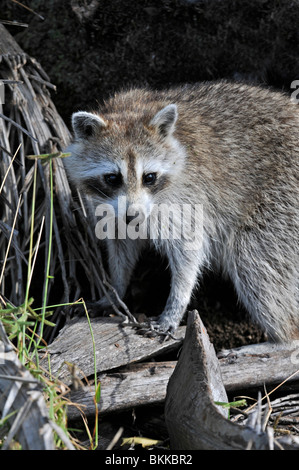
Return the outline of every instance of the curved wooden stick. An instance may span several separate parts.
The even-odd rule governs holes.
[[[214,450],[269,449],[275,447],[272,429],[267,427],[265,432],[260,430],[258,418],[249,426],[240,425],[228,420],[224,408],[217,406],[214,402],[228,402],[226,392],[222,381],[219,363],[213,346],[210,342],[204,326],[197,312],[193,311],[189,313],[187,329],[182,352],[175,370],[168,384],[165,409],[165,418],[170,438],[171,448],[178,450],[193,450],[197,449]],[[298,449],[298,441],[294,445]]]

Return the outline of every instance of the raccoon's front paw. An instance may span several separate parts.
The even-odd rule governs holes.
[[[177,322],[169,315],[161,314],[157,319],[151,320],[150,324],[152,329],[160,333],[164,333],[165,335],[174,333],[178,326]]]

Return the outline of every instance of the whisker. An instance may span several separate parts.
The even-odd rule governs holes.
[[[96,186],[94,185],[89,183],[89,187],[90,187],[97,191],[98,192],[106,198],[110,197],[106,194]]]

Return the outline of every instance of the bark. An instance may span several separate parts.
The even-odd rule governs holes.
[[[48,419],[48,413],[39,383],[33,377],[28,370],[24,368],[18,359],[11,344],[8,340],[1,322],[0,323],[0,413],[2,421],[6,418],[7,426],[0,426],[1,434],[4,433],[1,437],[6,437],[2,447],[3,450],[8,449],[12,439],[17,440],[20,444],[23,450],[54,450],[54,444],[52,432],[52,428]]]
[[[170,379],[167,389],[167,394],[165,408],[165,418],[170,438],[171,448],[177,450],[233,450],[250,449],[267,450],[265,449],[281,448],[273,438],[273,430],[269,426],[264,430],[261,424],[260,408],[252,421],[245,425],[240,425],[227,419],[223,408],[219,406],[214,402],[228,402],[226,393],[221,376],[220,366],[213,347],[209,340],[207,333],[196,311],[189,313],[187,329],[183,349],[176,368]],[[284,440],[284,446],[299,449],[299,439],[294,436]]]
[[[95,343],[95,352],[96,370],[98,374],[102,372],[111,370],[137,362],[146,361],[180,346],[183,340],[185,327],[180,327],[176,333],[177,339],[170,338],[166,342],[162,336],[147,337],[138,333],[133,326],[121,326],[122,320],[118,318],[98,318],[90,320]],[[81,381],[85,377],[93,377],[94,371],[94,354],[90,328],[85,318],[71,320],[66,324],[52,344],[48,348],[51,364],[51,373],[67,385],[72,385],[74,370],[69,367],[71,363],[75,368],[75,374]],[[41,362],[46,369],[49,358],[45,357]]]

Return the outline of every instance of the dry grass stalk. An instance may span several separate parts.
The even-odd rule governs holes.
[[[48,89],[55,89],[45,72],[37,62],[22,51],[0,23],[0,76],[5,86],[5,100],[0,101],[0,293],[0,310],[9,306],[18,306],[21,321],[38,314],[36,308],[53,304],[66,304],[75,301],[84,295],[88,298],[99,298],[109,285],[102,263],[101,253],[89,221],[94,215],[91,206],[80,197],[72,195],[61,158],[42,160],[38,158],[29,159],[27,155],[35,155],[59,153],[67,146],[70,138],[69,131],[53,105]],[[33,448],[37,445],[35,434],[27,429],[37,399],[43,401],[42,395],[32,396],[17,378],[26,361],[30,363],[35,352],[33,346],[38,349],[40,343],[49,342],[55,334],[52,325],[47,333],[44,329],[44,322],[39,332],[28,327],[28,349],[18,350],[20,359],[13,377],[8,366],[11,362],[7,355],[4,330],[0,319],[0,326],[3,331],[4,338],[0,339],[0,346],[4,347],[2,365],[3,373],[0,379],[0,385],[8,394],[8,398],[3,392],[4,404],[0,405],[0,417],[6,409],[22,408],[16,419],[10,420],[10,430],[2,448],[8,447],[16,434],[23,448]],[[49,420],[48,439],[53,429],[67,448],[72,448],[72,444],[56,424]],[[12,322],[8,328],[14,329],[13,319],[17,322],[14,311],[10,308],[1,314],[3,323],[9,310]],[[10,391],[24,389],[24,399],[22,403],[16,401],[18,395],[12,396]],[[56,323],[60,312],[59,307],[52,318]],[[52,440],[40,445],[48,447],[53,445]],[[20,344],[24,344],[25,334],[23,330]],[[22,439],[23,434],[30,437],[29,441]],[[34,304],[28,297],[34,297]],[[54,184],[52,188],[52,173]]]
[[[35,162],[26,158],[30,154],[52,153],[63,150],[69,142],[70,134],[52,102],[48,89],[53,87],[47,75],[38,63],[22,51],[2,25],[0,25],[0,77],[5,80],[5,103],[0,103],[0,205],[0,270],[3,274],[0,286],[1,303],[9,302],[14,305],[23,304],[26,290],[28,260],[31,232],[32,202],[34,171],[35,163],[37,167],[36,194],[37,194],[34,217],[34,234],[33,247],[40,240],[36,260],[35,270],[32,276],[30,295],[39,303],[44,297],[46,280],[45,276],[48,253],[50,226],[50,211],[51,199],[49,177],[49,163]],[[79,297],[98,298],[110,287],[102,264],[101,254],[90,223],[90,218],[94,217],[93,210],[87,202],[82,209],[82,198],[73,195],[69,186],[61,158],[53,159],[54,185],[53,238],[51,251],[50,278],[47,288],[48,302],[58,304],[76,301]],[[44,217],[44,228],[41,235],[40,228]]]

